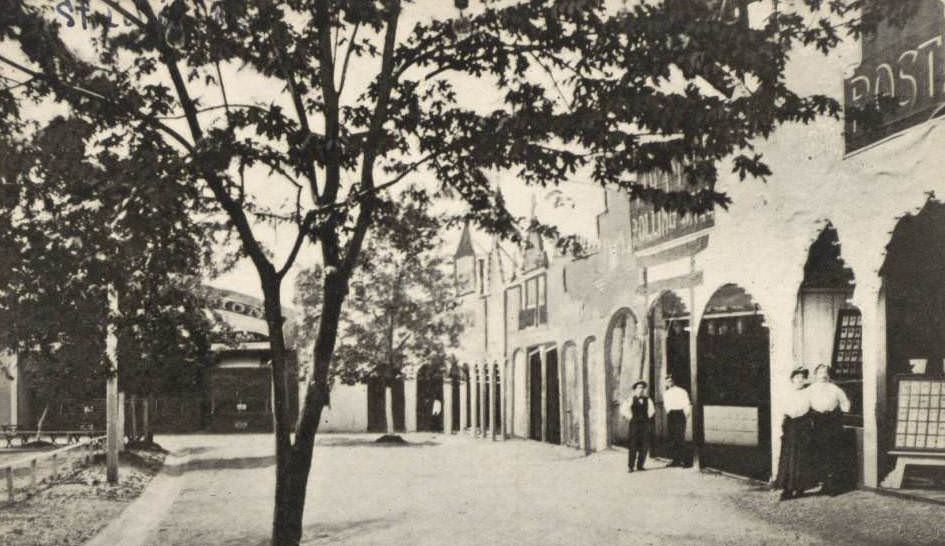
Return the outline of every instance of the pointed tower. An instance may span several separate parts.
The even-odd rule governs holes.
[[[544,249],[543,239],[540,234],[533,226],[537,221],[537,197],[533,195],[532,200],[531,223],[526,238],[526,243],[522,258],[523,271],[526,273],[535,269],[547,267],[547,255]]]
[[[457,249],[454,255],[454,279],[458,295],[464,295],[475,291],[476,283],[475,267],[476,261],[476,253],[472,241],[469,222],[468,219],[465,223]]]

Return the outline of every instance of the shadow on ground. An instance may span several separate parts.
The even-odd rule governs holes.
[[[365,519],[343,522],[306,525],[303,530],[303,535],[299,546],[314,546],[326,544],[336,544],[354,536],[377,532],[392,527],[393,521],[386,519]],[[219,546],[269,546],[271,537],[256,537],[251,539],[245,538],[234,539],[224,542]]]
[[[198,446],[196,447],[189,447],[180,449],[173,452],[173,455],[181,457],[200,455],[207,452],[211,451],[215,448],[203,446]]]
[[[338,437],[322,437],[317,440],[317,447],[362,447],[395,448],[430,447],[440,445],[439,442],[428,440],[420,442],[415,442],[407,441],[403,443],[394,443],[376,442],[376,438],[360,438]]]
[[[212,458],[192,460],[181,464],[165,466],[164,472],[175,477],[187,472],[232,469],[238,470],[243,469],[251,469],[266,468],[275,464],[275,460],[274,456],[261,456],[253,457]]]

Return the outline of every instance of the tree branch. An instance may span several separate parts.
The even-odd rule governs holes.
[[[114,104],[113,100],[98,93],[73,85],[64,83],[58,79],[30,69],[0,54],[0,62],[18,70],[30,76],[34,79],[39,79],[61,90],[73,93],[81,96],[108,104]],[[193,152],[195,146],[179,133],[162,122],[156,117],[137,111],[125,113],[133,118],[149,123],[167,134],[184,147],[189,152]]]
[[[340,81],[337,90],[339,97],[343,91],[349,64],[356,38],[360,25],[360,21],[358,21],[353,28],[352,34],[350,38],[346,54],[343,63],[340,77]]]

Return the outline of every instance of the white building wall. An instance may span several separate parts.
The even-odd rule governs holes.
[[[319,432],[366,432],[368,420],[367,407],[367,386],[362,384],[354,385],[346,385],[338,383],[331,390],[331,405],[323,411],[319,428]]]
[[[704,304],[721,285],[734,282],[746,289],[761,307],[771,333],[772,465],[776,467],[780,433],[780,396],[788,382],[788,374],[796,364],[792,348],[796,342],[793,323],[808,250],[827,220],[832,223],[838,232],[844,261],[854,270],[856,285],[853,301],[864,314],[864,394],[867,485],[876,485],[875,452],[877,424],[874,413],[877,401],[877,372],[885,367],[884,335],[876,330],[878,296],[882,282],[878,274],[884,258],[884,250],[899,217],[920,210],[930,192],[945,198],[945,119],[932,120],[845,157],[842,120],[823,119],[808,126],[792,125],[781,127],[770,140],[756,144],[774,173],[765,183],[757,180],[739,181],[735,174],[724,175],[718,187],[729,194],[733,202],[728,210],[718,210],[707,250],[696,256],[696,267],[703,272],[704,283],[696,289],[696,299],[703,304],[694,310],[698,321],[704,311]],[[823,93],[842,101],[842,80],[846,70],[860,62],[859,45],[852,40],[826,57],[812,51],[795,54],[787,74],[791,86],[803,93]],[[732,171],[722,164],[720,173]]]

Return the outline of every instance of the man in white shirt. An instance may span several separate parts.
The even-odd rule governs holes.
[[[685,450],[685,438],[686,422],[691,413],[691,404],[687,390],[675,385],[672,375],[667,375],[664,380],[666,388],[663,394],[664,409],[667,413],[667,427],[669,446],[669,451],[671,459],[669,466],[687,466]]]

